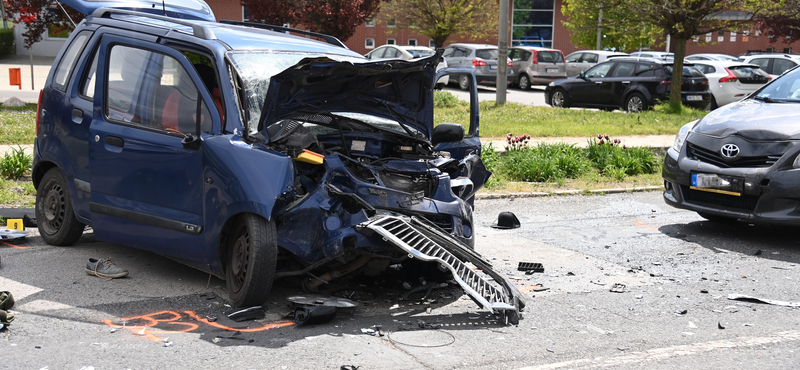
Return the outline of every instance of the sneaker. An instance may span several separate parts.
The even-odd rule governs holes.
[[[100,259],[90,258],[86,266],[85,270],[87,274],[109,279],[124,277],[128,275],[128,271],[120,268],[114,264],[114,262],[110,259]]]

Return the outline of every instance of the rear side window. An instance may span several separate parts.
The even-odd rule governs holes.
[[[480,50],[476,50],[476,57],[487,60],[498,59],[498,50],[496,49],[478,49]]]
[[[748,63],[756,64],[762,69],[766,70],[769,64],[770,59],[768,58],[757,58],[752,60]]]
[[[92,34],[88,30],[77,35],[64,54],[54,76],[53,82],[53,86],[60,91],[65,91],[69,76],[71,71],[73,71],[78,57]]]
[[[560,63],[564,62],[562,53],[558,51],[538,51],[537,56],[538,54],[538,62],[547,63]]]
[[[452,56],[455,57],[466,57],[468,54],[466,50],[465,49],[457,48],[454,52]]]
[[[599,57],[597,54],[591,53],[584,53],[583,56],[582,62],[589,63],[597,63],[599,59]]]
[[[627,77],[634,76],[635,71],[636,67],[636,63],[632,62],[621,62],[616,64],[617,65],[612,74],[612,77]]]
[[[571,55],[567,57],[566,62],[570,63],[574,63],[579,62],[584,53],[578,53],[576,54],[571,54]]]
[[[635,75],[638,77],[653,77],[656,75],[654,66],[652,64],[640,63],[637,66]]]
[[[786,70],[790,69],[796,65],[796,63],[790,60],[786,59],[775,59],[773,63],[773,74],[779,75],[786,71]]]

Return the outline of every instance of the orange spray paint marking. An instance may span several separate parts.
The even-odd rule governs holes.
[[[0,243],[2,243],[17,249],[28,249],[28,247],[16,246],[18,245],[11,244],[4,241],[0,241]]]
[[[637,226],[643,227],[655,230],[658,230],[658,228],[656,227],[644,224],[645,221],[641,220],[634,222],[634,225]]]

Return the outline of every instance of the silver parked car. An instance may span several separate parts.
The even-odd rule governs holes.
[[[478,84],[487,84],[494,85],[497,79],[498,57],[498,49],[496,45],[481,44],[455,43],[446,47],[443,55],[449,67],[459,67],[474,68]],[[461,89],[465,90],[469,89],[471,78],[469,75],[460,75],[455,81]],[[509,83],[511,81],[512,69],[508,67],[507,74]],[[450,82],[454,82],[451,78]]]
[[[379,47],[371,51],[365,55],[366,58],[372,60],[388,60],[392,59],[409,60],[431,56],[437,52],[432,48],[421,46],[399,45],[392,45],[388,44]],[[446,76],[439,79],[436,85],[447,85],[450,77]],[[443,68],[448,67],[446,60],[443,59],[437,66],[436,70],[437,72]]]
[[[568,55],[565,60],[566,64],[566,73],[567,77],[579,76],[580,72],[585,71],[597,64],[612,58],[617,57],[628,56],[629,54],[620,52],[599,50],[585,50],[574,52]]]
[[[514,82],[520,89],[525,90],[529,89],[533,85],[545,85],[553,81],[566,78],[566,72],[563,54],[561,50],[548,48],[527,46],[513,47],[508,49],[508,56],[511,68],[513,70]]]

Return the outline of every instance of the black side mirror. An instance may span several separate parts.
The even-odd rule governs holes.
[[[581,71],[579,75],[581,77],[579,78],[585,79],[586,77],[586,73],[585,71]]]
[[[192,150],[198,150],[200,146],[201,142],[200,138],[196,135],[191,133],[186,133],[181,143],[185,149]]]
[[[437,145],[438,143],[449,142],[459,142],[463,140],[465,134],[465,130],[463,126],[459,124],[455,123],[442,123],[433,128],[432,139],[432,144]]]

